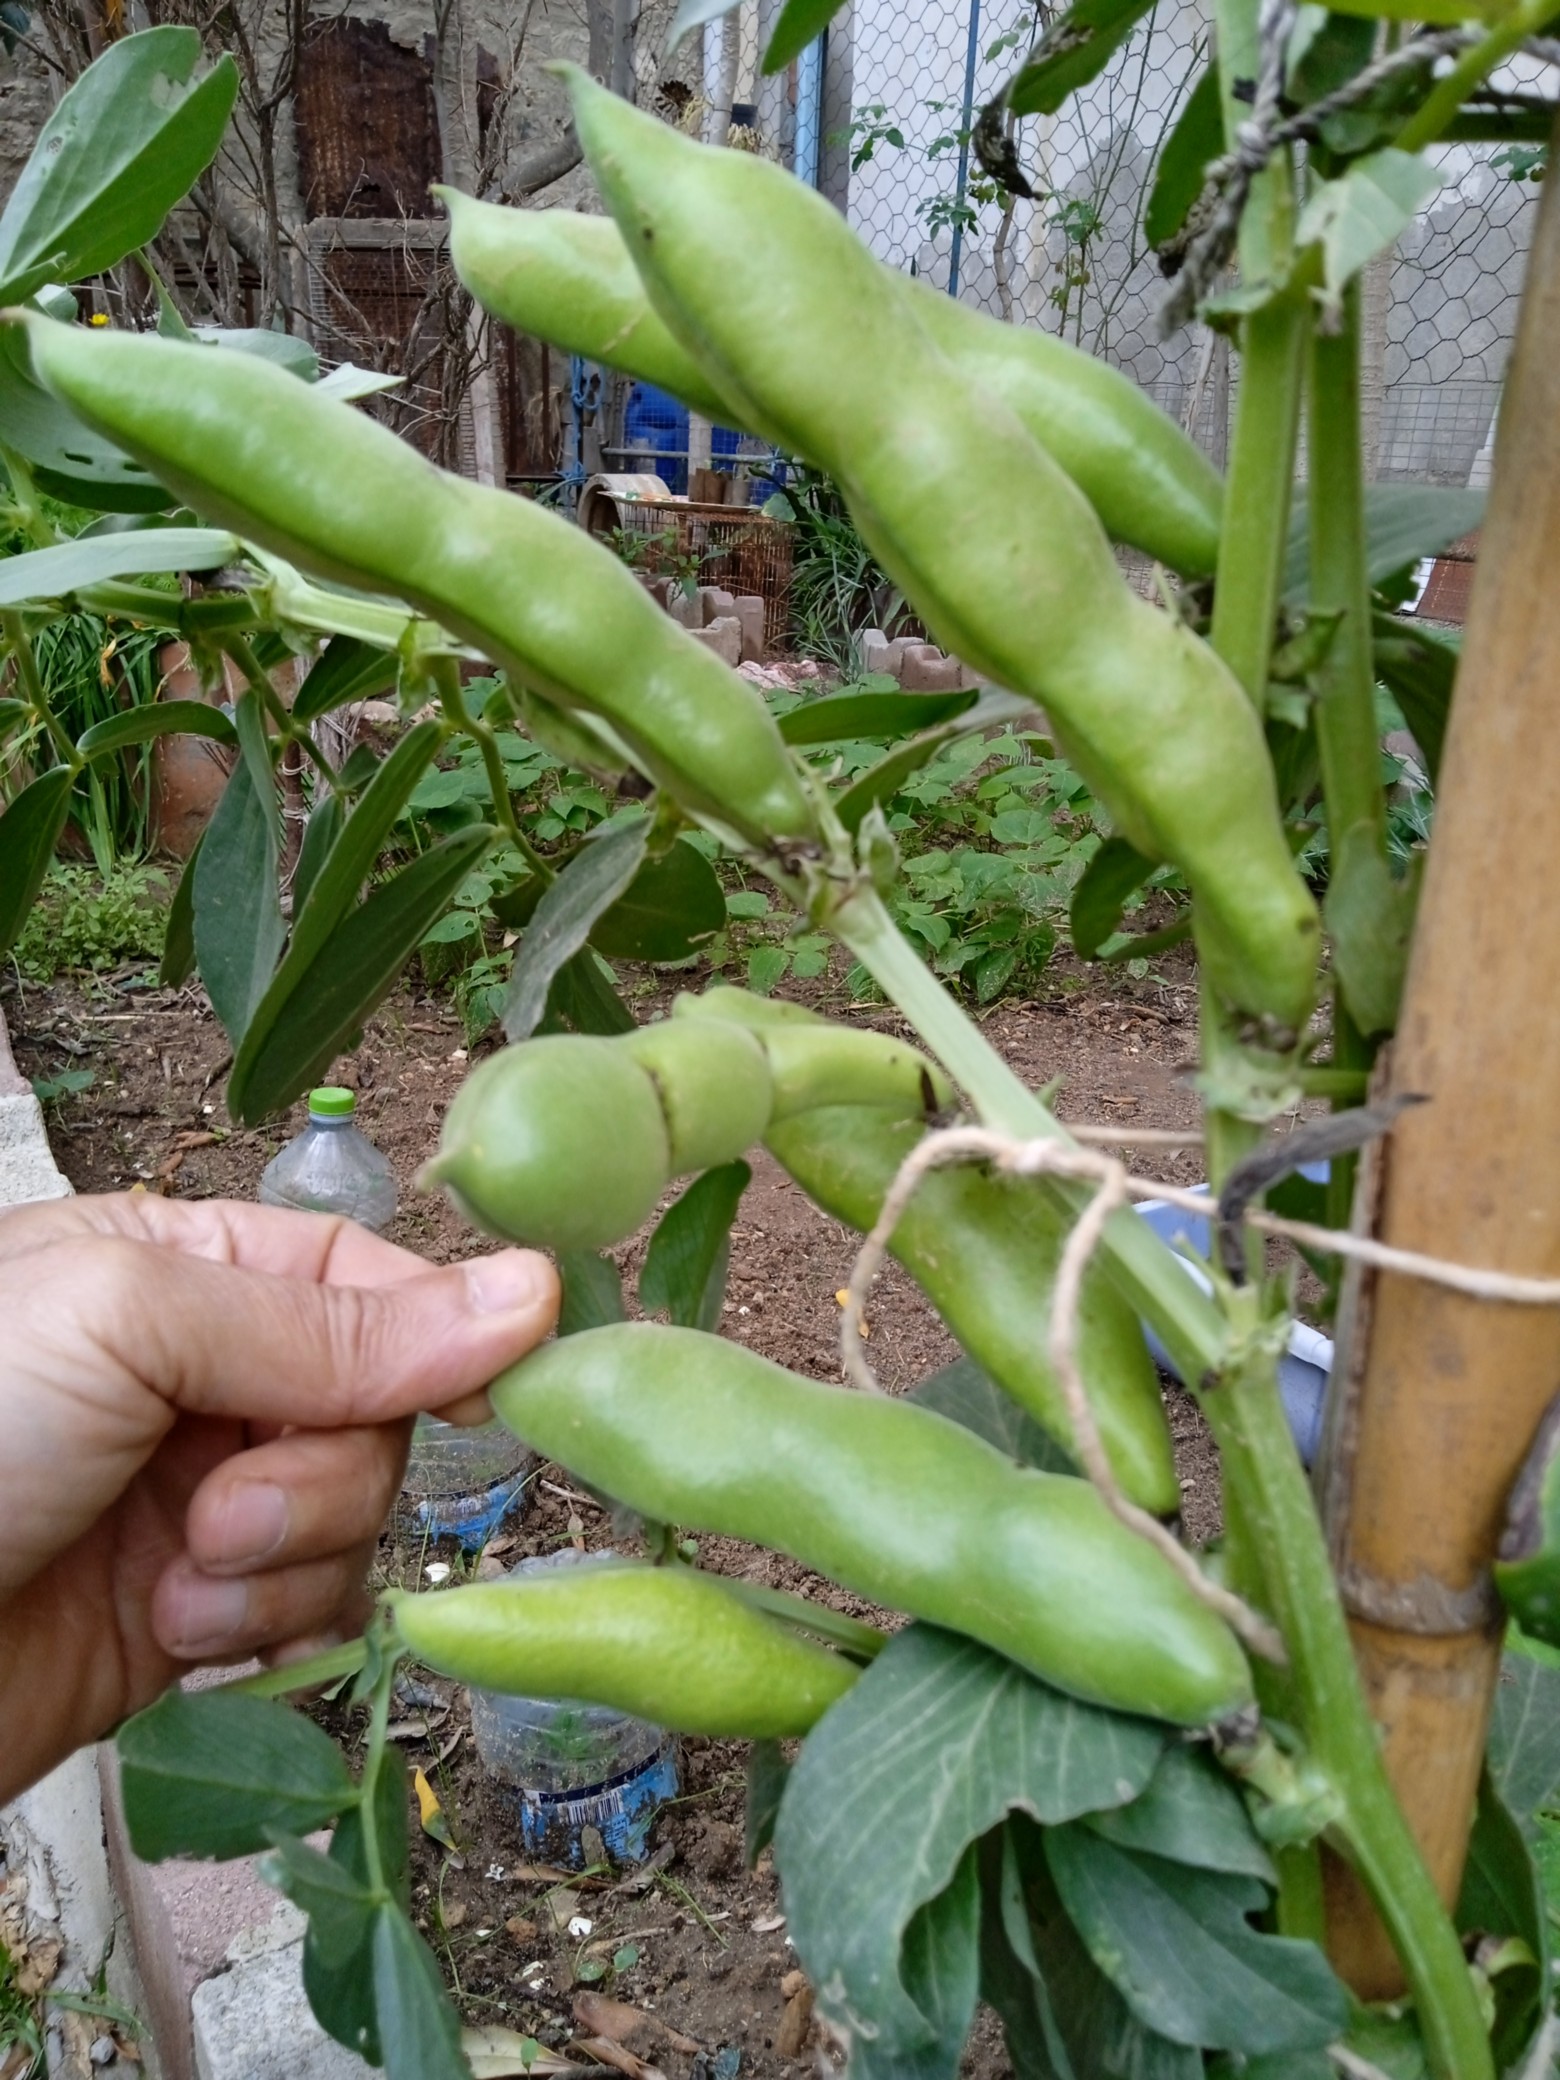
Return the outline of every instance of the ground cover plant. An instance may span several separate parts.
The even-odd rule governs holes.
[[[1420,1089],[1365,1103],[1403,1002],[1421,859],[1392,842],[1375,684],[1388,684],[1444,799],[1463,768],[1463,822],[1518,844],[1474,757],[1489,683],[1467,675],[1448,730],[1455,653],[1391,619],[1407,568],[1468,525],[1459,500],[1367,490],[1360,477],[1357,276],[1434,184],[1424,150],[1441,137],[1526,134],[1550,112],[1484,89],[1492,68],[1547,19],[1542,3],[1375,50],[1372,24],[1228,4],[1209,93],[1223,130],[1178,129],[1150,205],[1175,231],[1210,184],[1174,297],[1238,329],[1245,358],[1228,482],[1130,386],[1055,340],[997,325],[885,272],[824,202],[756,155],[709,151],[570,72],[576,124],[610,219],[554,223],[558,301],[525,321],[574,352],[593,315],[685,396],[829,472],[869,552],[931,632],[989,683],[978,697],[854,690],[775,716],[599,546],[540,508],[435,471],[384,430],[262,355],[71,325],[35,301],[19,322],[30,379],[136,475],[137,497],[202,523],[36,548],[4,566],[19,667],[30,639],[21,606],[153,612],[126,577],[222,568],[225,584],[180,609],[179,630],[240,671],[235,712],[141,718],[231,738],[235,774],[170,915],[164,973],[199,973],[234,1048],[227,1103],[240,1123],[266,1119],[324,1073],[475,876],[520,936],[500,1015],[508,1042],[465,1080],[429,1172],[486,1231],[552,1247],[566,1274],[568,1331],[493,1385],[494,1406],[522,1437],[647,1525],[645,1563],[390,1601],[363,1640],[240,1690],[168,1695],[120,1735],[130,1826],[143,1854],[267,1852],[270,1875],[309,1915],[304,1978],[325,2028],[397,2076],[464,2071],[455,2015],[407,1905],[403,1771],[386,1734],[397,1664],[409,1653],[464,1682],[549,1686],[697,1732],[755,1739],[751,1843],[773,1842],[792,1938],[855,2075],[951,2075],[983,1995],[1022,2075],[1427,2072],[1443,2080],[1547,2069],[1555,2042],[1549,1929],[1532,1848],[1560,1777],[1553,1670],[1520,1657],[1497,1697],[1491,1527],[1513,1489],[1497,1575],[1535,1631],[1553,1625],[1555,1496],[1537,1418],[1554,1382],[1542,1341],[1505,1369],[1475,1595],[1448,1561],[1430,1619],[1379,1575],[1334,1569],[1370,1425],[1325,1444],[1321,1519],[1276,1386],[1292,1294],[1261,1253],[1264,1228],[1344,1256],[1360,1148],[1413,1161]],[[960,845],[914,875],[892,824],[905,791],[1061,873],[1073,840],[1028,796],[1039,708],[1055,795],[1061,754],[1105,825],[1068,892],[1075,944],[1111,947],[1138,892],[1179,882],[1170,930],[1199,960],[1204,1144],[1218,1215],[1201,1279],[1125,1207],[1135,1181],[1013,1074],[912,943],[981,989],[1025,953],[1026,908],[953,961],[935,943],[936,894],[998,854]],[[805,1379],[716,1334],[736,1213],[759,1145],[864,1244],[844,1306],[844,1386]],[[595,956],[682,960],[729,918],[710,841],[861,967],[921,1044],[717,986],[638,1026]],[[1381,1743],[1357,1662],[1405,1611],[1423,1685],[1461,1649],[1464,1776],[1425,1825],[1426,1738]],[[967,1354],[904,1398],[876,1393],[860,1307],[891,1249]],[[1196,1395],[1221,1456],[1227,1532],[1216,1554],[1183,1543],[1169,1434],[1141,1320]],[[75,774],[131,722],[70,742],[0,817],[8,940],[46,869]],[[889,1632],[689,1566],[687,1533],[770,1547],[911,1622]],[[1089,1],[1042,36],[1003,97],[1018,113],[1054,105],[1135,17]],[[331,765],[307,724],[392,678],[411,721],[389,752]],[[514,808],[536,743],[595,780],[549,812],[580,843],[546,857]],[[1425,1309],[1453,1287],[1552,1308],[1554,1282],[1500,1280],[1420,1252],[1388,1263]],[[369,1716],[357,1766],[275,1692],[348,1676]],[[295,750],[315,769],[315,805],[281,910],[276,769]],[[481,807],[383,873],[383,851],[419,786],[455,810],[481,770]],[[1547,370],[1523,340],[1500,469],[1519,471]],[[605,1256],[687,1178],[645,1253],[633,1323]],[[1283,1226],[1260,1198],[1322,1159],[1326,1228]],[[1324,910],[1295,862],[1317,788],[1329,843]],[[1111,534],[1164,563],[1164,601],[1142,601],[1119,575]],[[276,699],[268,661],[325,637],[293,706]],[[57,231],[31,274],[8,259],[13,299],[67,272]],[[1533,262],[1542,289],[1560,269],[1560,218],[1549,196]],[[797,754],[880,737],[893,747],[860,768]],[[1271,1146],[1264,1130],[1310,1095],[1334,1111]],[[780,64],[820,15],[792,0],[768,57]],[[1310,496],[1294,523],[1294,457],[1306,409]],[[455,265],[483,290],[456,207]],[[482,218],[484,250],[534,236]],[[915,441],[884,438],[885,398]],[[1416,978],[1438,945],[1419,921]]]

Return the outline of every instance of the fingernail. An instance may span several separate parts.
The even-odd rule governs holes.
[[[227,1644],[245,1625],[249,1610],[249,1588],[247,1582],[191,1574],[184,1577],[172,1592],[170,1620],[166,1642],[170,1650],[187,1658],[216,1651]]]
[[[553,1276],[550,1265],[534,1252],[516,1249],[466,1261],[463,1265],[470,1304],[475,1313],[490,1315],[531,1311],[542,1301]]]
[[[270,1482],[246,1481],[232,1485],[215,1527],[214,1550],[204,1557],[207,1565],[216,1562],[236,1566],[249,1566],[265,1561],[277,1551],[287,1535],[290,1519],[289,1502],[284,1489]]]

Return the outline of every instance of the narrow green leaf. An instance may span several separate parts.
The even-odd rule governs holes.
[[[1177,2044],[1261,2054],[1325,2045],[1340,2033],[1348,2019],[1347,1997],[1321,1951],[1312,1943],[1260,1934],[1246,1918],[1266,1903],[1267,1890],[1257,1881],[1197,1869],[1111,1844],[1088,1826],[1052,1827],[1045,1836],[1046,1861],[1068,1914],[1097,1965],[1143,2024]]]
[[[725,895],[713,867],[695,847],[679,839],[660,858],[646,858],[622,896],[598,917],[589,930],[588,943],[607,958],[659,962],[680,961],[697,952],[725,926]]]
[[[1437,554],[1481,524],[1486,495],[1478,489],[1427,485],[1377,484],[1366,487],[1364,516],[1367,540],[1367,576],[1373,587],[1409,566]],[[1283,580],[1285,604],[1304,605],[1308,595],[1308,507],[1303,493],[1295,502],[1287,537]]]
[[[117,1737],[127,1824],[136,1853],[152,1862],[174,1855],[227,1858],[268,1848],[272,1829],[302,1835],[350,1808],[357,1790],[333,1740],[292,1708],[221,1690],[187,1693],[176,1687],[121,1728]]]
[[[22,789],[0,815],[0,958],[11,949],[39,892],[68,814],[74,777],[68,766],[58,766],[43,773]]]
[[[679,0],[666,40],[666,52],[669,58],[684,38],[710,21],[718,19],[737,4],[739,0]]]
[[[786,0],[763,57],[762,69],[767,76],[783,70],[824,31],[846,0]]]
[[[195,865],[193,933],[201,977],[230,1041],[237,1050],[274,973],[285,935],[278,891],[278,805],[255,694],[248,689],[240,697],[236,717],[243,756],[236,765],[205,834]]]
[[[1366,1035],[1386,1034],[1395,1029],[1420,883],[1417,872],[1397,881],[1381,851],[1377,830],[1363,822],[1334,837],[1324,915],[1332,945],[1334,966],[1345,1002],[1356,1025]]]
[[[341,831],[344,813],[341,798],[322,787],[309,815],[294,872],[292,892],[294,917],[301,915],[320,873]]]
[[[12,698],[0,698],[0,739],[10,732],[15,726],[33,713],[28,701]]]
[[[981,1845],[983,1888],[980,1946],[981,1995],[998,2012],[1016,2080],[1078,2080],[1055,2014],[1051,1996],[1037,1958],[1014,1845],[1014,1825],[1010,1822]]]
[[[180,201],[217,153],[238,91],[238,70],[227,56],[199,81],[192,78],[201,57],[201,39],[194,28],[165,25],[115,41],[72,85],[47,120],[0,219],[0,303],[13,304],[48,281],[74,281],[101,273],[156,236],[170,208]]]
[[[185,862],[167,916],[158,982],[165,988],[179,988],[187,981],[195,966],[194,921],[193,906],[196,864],[206,835],[202,832]]]
[[[387,2080],[470,2080],[469,2068],[460,2047],[460,2024],[431,1951],[400,1906],[385,1904],[378,1911],[372,1950],[374,1995]]]
[[[490,826],[475,826],[454,835],[401,870],[344,919],[288,995],[263,1044],[252,1054],[245,1049],[245,1077],[240,1084],[237,1061],[229,1085],[229,1107],[236,1118],[251,1124],[294,1100],[321,1076],[377,1006],[424,935],[496,835]]]
[[[1207,165],[1225,150],[1217,66],[1209,65],[1184,104],[1160,155],[1143,217],[1144,235],[1155,248],[1176,236],[1203,189]]]
[[[557,1328],[559,1337],[626,1320],[620,1273],[612,1260],[591,1250],[557,1252],[556,1260],[562,1286],[562,1301]]]
[[[940,750],[958,738],[1009,722],[1031,711],[1032,704],[1014,695],[998,691],[986,691],[971,708],[899,746],[845,789],[834,802],[835,813],[850,832],[858,830],[871,807],[892,798],[908,777],[926,763]]]
[[[1153,4],[1153,0],[1080,0],[1052,20],[1007,89],[1007,105],[1014,114],[1054,113],[1073,92],[1097,76]]]
[[[1500,2071],[1513,2069],[1539,2020],[1542,2000],[1551,1985],[1549,1919],[1530,1845],[1486,1769],[1482,1777],[1455,1918],[1461,1934],[1519,1942],[1527,1955],[1492,1978],[1497,2014],[1492,2036]]]
[[[828,2013],[884,2055],[910,2055],[938,2041],[937,2023],[921,2007],[902,1967],[908,1934],[916,1913],[953,1883],[967,1848],[1017,1807],[1050,1824],[1134,1798],[1151,1778],[1166,1740],[1162,1729],[1068,1699],[974,1642],[917,1623],[900,1632],[809,1737],[786,1789],[775,1838],[793,1941]]]
[[[847,692],[804,703],[780,717],[778,726],[784,740],[794,748],[873,738],[896,739],[923,731],[965,713],[978,702],[978,689],[942,693],[890,692]]]
[[[164,511],[175,504],[174,497],[141,464],[89,429],[34,379],[24,328],[11,325],[0,327],[0,441],[20,454],[31,466],[40,488],[77,506],[93,510],[140,513]]]
[[[661,1218],[652,1234],[639,1280],[639,1304],[649,1312],[665,1311],[674,1325],[712,1331],[718,1324],[729,1265],[731,1224],[752,1174],[749,1165],[741,1159],[706,1171],[687,1188]]]
[[[214,529],[166,527],[80,537],[57,546],[31,551],[0,561],[0,608],[31,601],[60,599],[103,581],[130,575],[207,570],[231,562],[241,551],[236,537]],[[169,597],[170,617],[177,613],[179,600]]]
[[[1074,1474],[1078,1470],[1068,1454],[1011,1397],[1002,1391],[973,1359],[965,1357],[916,1383],[905,1397],[962,1425],[1022,1464],[1051,1472]]]
[[[1129,1805],[1088,1817],[1086,1824],[1111,1842],[1198,1868],[1251,1877],[1270,1884],[1277,1883],[1273,1864],[1231,1779],[1206,1754],[1188,1747],[1168,1748],[1147,1790]]]
[[[1375,674],[1395,697],[1407,724],[1425,758],[1428,778],[1437,785],[1460,651],[1460,641],[1379,612],[1373,616],[1373,659]]]
[[[331,637],[300,686],[292,711],[299,722],[309,721],[347,702],[369,698],[395,682],[400,664],[394,653],[380,649],[354,637],[337,634]]]
[[[753,1868],[762,1852],[772,1842],[781,1802],[791,1769],[778,1740],[759,1740],[752,1743],[747,1768],[744,1813],[744,1866]]]
[[[543,1017],[554,977],[585,945],[592,926],[627,890],[643,863],[650,827],[649,817],[638,817],[608,826],[586,843],[543,895],[520,944],[501,1021],[506,1037],[513,1042],[529,1037]]]
[[[1075,952],[1081,960],[1097,959],[1101,948],[1119,929],[1125,904],[1155,870],[1154,863],[1137,852],[1123,837],[1107,837],[1089,861],[1073,892],[1070,909],[1070,929]]]
[[[338,1965],[363,1950],[372,1942],[372,1919],[378,1901],[366,1882],[341,1863],[302,1840],[279,1830],[273,1830],[273,1846],[260,1862],[258,1873],[310,1916],[310,1937],[317,1959],[324,1965]]]
[[[89,760],[153,738],[173,734],[195,734],[229,746],[237,741],[234,727],[220,708],[195,700],[153,701],[131,708],[90,727],[78,741],[77,750]]]

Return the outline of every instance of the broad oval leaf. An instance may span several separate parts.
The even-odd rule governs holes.
[[[1005,102],[1014,114],[1054,113],[1068,96],[1097,75],[1153,4],[1153,0],[1081,0],[1051,21],[1009,86]]]
[[[972,1359],[965,1357],[916,1383],[905,1397],[963,1426],[1020,1463],[1045,1471],[1072,1475],[1078,1470],[1072,1459],[1055,1440]]]
[[[763,57],[762,70],[767,76],[782,71],[821,35],[846,0],[786,0]]]
[[[39,892],[68,813],[74,777],[69,767],[59,766],[46,771],[21,790],[0,816],[0,958],[9,953]]]
[[[1217,65],[1210,64],[1185,102],[1160,155],[1144,213],[1144,233],[1150,244],[1158,248],[1180,231],[1203,189],[1207,165],[1224,151],[1224,133]]]
[[[1066,1698],[984,1647],[922,1623],[901,1631],[809,1737],[786,1788],[774,1840],[792,1938],[827,2011],[885,2056],[909,2057],[940,2042],[940,2030],[908,1990],[902,1969],[907,1936],[916,1915],[953,1883],[969,1846],[1016,1809],[1050,1825],[1131,1800],[1149,1783],[1166,1742],[1163,1729]]]
[[[784,740],[795,748],[868,738],[894,739],[915,734],[973,709],[980,697],[978,688],[957,691],[923,693],[896,691],[847,692],[804,703],[779,718],[778,727]]]
[[[197,700],[151,701],[108,718],[88,729],[78,741],[77,750],[89,759],[161,736],[173,734],[196,734],[230,746],[237,741],[235,728],[221,709]]]
[[[48,281],[74,281],[102,272],[156,236],[167,214],[211,162],[221,142],[238,90],[238,69],[227,56],[198,82],[192,77],[201,57],[201,38],[193,27],[163,26],[132,34],[112,44],[74,83],[47,120],[0,219],[0,303],[14,303]]]
[[[322,868],[339,836],[343,820],[343,805],[340,797],[322,788],[310,812],[294,871],[292,891],[294,917],[301,914]]]
[[[231,562],[241,551],[237,538],[220,530],[170,527],[138,529],[132,532],[88,535],[53,547],[31,551],[0,561],[0,608],[35,600],[59,600],[105,580],[131,575],[206,570]],[[170,615],[176,615],[180,601],[169,596]]]
[[[1456,1911],[1456,1927],[1466,1937],[1489,1937],[1500,1943],[1514,1940],[1524,1948],[1525,1960],[1491,1977],[1497,2015],[1492,2035],[1500,2071],[1513,2071],[1543,2013],[1551,1983],[1549,1915],[1529,1841],[1486,1769],[1483,1774]]]
[[[1184,1746],[1168,1748],[1147,1790],[1129,1805],[1089,1816],[1086,1825],[1117,1845],[1142,1850],[1176,1863],[1277,1883],[1273,1864],[1230,1777],[1203,1752]]]
[[[1378,611],[1373,616],[1373,663],[1376,675],[1394,696],[1423,755],[1432,785],[1437,784],[1460,652],[1460,641],[1438,631],[1432,632]]]
[[[584,844],[542,896],[521,942],[501,1020],[506,1037],[513,1042],[529,1037],[543,1017],[555,976],[583,949],[596,921],[625,894],[643,864],[651,819],[641,816],[610,824]]]
[[[1114,835],[1105,839],[1088,863],[1073,892],[1070,908],[1070,929],[1075,952],[1082,960],[1093,960],[1120,925],[1125,903],[1155,870],[1155,864],[1138,853],[1124,838]]]
[[[1298,247],[1318,243],[1323,255],[1323,306],[1336,311],[1345,286],[1377,254],[1391,247],[1416,214],[1444,183],[1444,174],[1422,157],[1389,146],[1353,161],[1342,174],[1315,187],[1305,205],[1295,232]]]
[[[376,890],[340,924],[286,998],[263,1043],[245,1059],[245,1076],[240,1083],[237,1062],[229,1086],[229,1110],[245,1123],[253,1123],[297,1099],[327,1069],[387,993],[416,946],[497,834],[490,826],[472,826],[419,857]]]
[[[29,462],[40,488],[61,499],[90,510],[139,513],[163,511],[177,503],[171,493],[142,465],[90,429],[40,386],[33,376],[24,333],[19,325],[0,326],[0,440]]]
[[[1518,1820],[1530,1832],[1538,1809],[1554,1804],[1560,1789],[1560,1667],[1551,1666],[1524,1653],[1509,1653],[1503,1657],[1494,1702],[1487,1761],[1497,1791]]]
[[[194,867],[194,943],[201,977],[231,1043],[238,1049],[275,970],[286,933],[278,893],[278,801],[256,695],[250,689],[239,698],[236,720],[242,753],[208,827]]]
[[[588,943],[607,958],[675,963],[697,952],[726,925],[726,897],[713,867],[698,849],[679,838],[660,858],[646,858],[621,897],[607,908],[589,929]]]
[[[620,1273],[611,1258],[591,1250],[556,1252],[556,1261],[562,1288],[562,1298],[556,1332],[559,1337],[626,1320]]]
[[[189,1693],[176,1688],[122,1726],[117,1737],[124,1805],[132,1846],[148,1862],[175,1855],[222,1858],[253,1853],[269,1847],[273,1829],[303,1835],[349,1808],[357,1790],[335,1743],[309,1720],[287,1706],[220,1689]]]
[[[394,653],[383,650],[352,636],[332,635],[301,685],[292,709],[296,720],[309,721],[346,702],[369,698],[395,682],[399,663]]]
[[[639,1281],[639,1305],[648,1312],[666,1311],[672,1324],[712,1331],[718,1326],[729,1263],[731,1226],[752,1173],[748,1164],[740,1159],[708,1170],[695,1180],[663,1214],[651,1237]]]
[[[1375,484],[1366,487],[1364,503],[1368,579],[1372,587],[1423,558],[1434,556],[1482,524],[1486,496],[1482,490],[1435,485]],[[1309,517],[1304,494],[1296,500],[1286,541],[1283,581],[1285,604],[1304,605],[1309,589]]]
[[[470,2080],[470,2071],[460,2045],[460,2025],[433,1954],[399,1905],[387,1902],[378,1911],[372,1949],[374,1998],[387,2080]]]

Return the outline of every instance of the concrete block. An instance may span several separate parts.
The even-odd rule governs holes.
[[[742,641],[741,658],[743,662],[763,663],[766,652],[765,628],[766,620],[766,604],[762,596],[737,596],[733,610],[742,627]]]
[[[958,689],[962,683],[962,668],[958,661],[934,650],[929,653],[923,647],[913,654],[907,651],[901,667],[900,682],[907,691],[949,691]]]
[[[207,1979],[196,1989],[191,2005],[196,2080],[367,2080],[374,2069],[326,2035],[309,2010],[301,1979],[301,1944],[296,1942],[247,1956],[222,1975]]]
[[[71,1187],[55,1164],[48,1141],[41,1107],[29,1088],[25,1095],[0,1096],[0,1208],[71,1195]]]
[[[890,639],[879,630],[867,630],[860,640],[862,671],[867,674],[883,674],[899,678],[907,646],[904,638]]]
[[[741,622],[732,615],[719,618],[704,628],[689,631],[698,639],[734,668],[741,660],[743,632]]]
[[[697,590],[701,605],[703,626],[710,626],[717,620],[731,616],[735,608],[735,597],[727,590],[714,586],[702,586]]]
[[[673,583],[667,603],[667,610],[679,625],[696,632],[704,626],[704,613],[702,596],[697,592],[689,594],[680,585]]]

